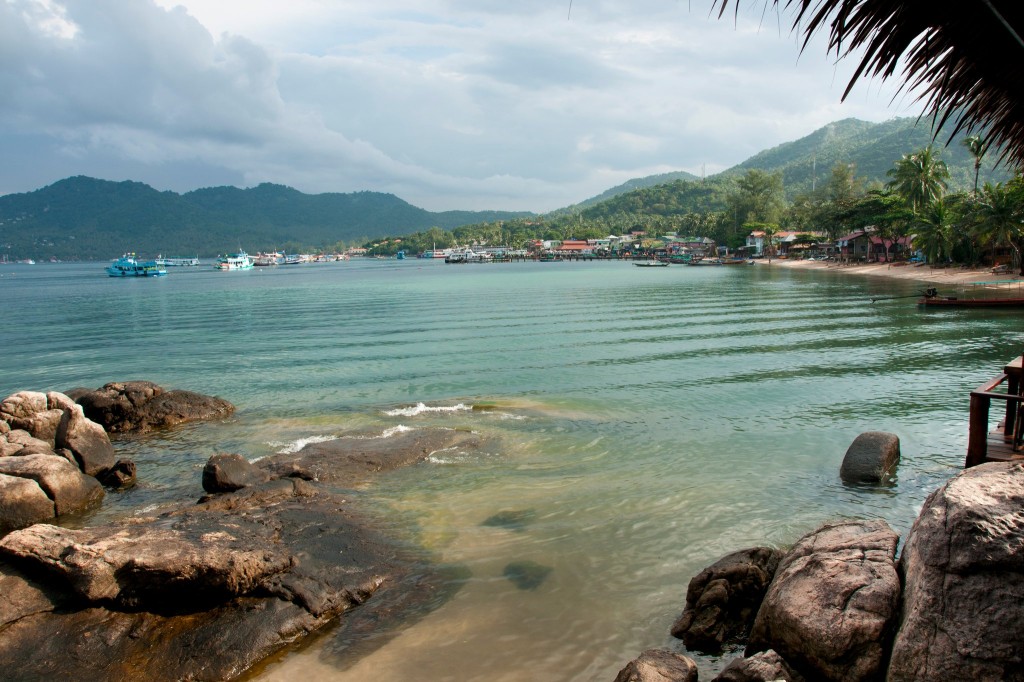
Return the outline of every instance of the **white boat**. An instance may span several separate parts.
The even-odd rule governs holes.
[[[216,268],[220,270],[245,270],[253,268],[253,261],[246,252],[240,251],[241,252],[228,254],[225,256],[218,257]]]
[[[134,253],[126,253],[114,261],[105,269],[110,277],[152,277],[163,276],[167,274],[166,270],[158,265],[156,261],[138,261]]]
[[[169,267],[188,267],[201,265],[198,257],[165,257],[159,254],[155,261],[158,266]]]
[[[493,260],[493,256],[485,252],[476,252],[469,248],[462,250],[452,250],[445,258],[445,263],[474,263],[489,262]]]
[[[279,252],[259,252],[253,259],[253,265],[258,267],[271,266],[275,266],[281,263],[284,258],[284,254]]]
[[[666,261],[648,260],[649,261],[635,262],[634,265],[640,267],[666,267],[670,264]]]

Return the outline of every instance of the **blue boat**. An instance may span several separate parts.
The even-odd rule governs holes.
[[[167,270],[159,266],[155,260],[145,261],[138,261],[134,253],[126,253],[119,258],[115,260],[105,269],[110,277],[153,277],[164,276],[167,274]]]

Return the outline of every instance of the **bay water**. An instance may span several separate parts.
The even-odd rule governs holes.
[[[905,534],[928,493],[961,469],[966,448],[968,393],[1022,351],[1022,320],[1012,311],[925,311],[913,303],[921,284],[765,266],[638,268],[627,262],[448,265],[433,261],[365,260],[234,272],[182,267],[159,279],[111,279],[100,264],[7,265],[0,269],[5,324],[0,327],[0,396],[20,390],[62,390],[133,378],[224,397],[239,408],[230,419],[115,440],[118,455],[137,461],[140,485],[128,492],[108,494],[102,508],[72,523],[100,523],[198,498],[202,466],[216,452],[237,452],[254,459],[355,432],[383,438],[402,430],[438,427],[470,429],[482,435],[482,450],[434,452],[427,462],[383,476],[359,495],[390,535],[424,548],[432,566],[446,566],[450,584],[435,601],[374,631],[334,627],[279,655],[251,675],[263,680],[611,680],[623,665],[648,647],[683,649],[668,633],[692,576],[727,552],[758,544],[786,545],[825,521],[848,517],[884,519]],[[837,474],[850,441],[865,430],[893,431],[902,441],[902,462],[891,486],[847,487]],[[518,585],[505,575],[520,561],[542,568],[540,584]],[[718,669],[734,655],[697,658],[704,674]],[[511,523],[486,523],[498,514]]]

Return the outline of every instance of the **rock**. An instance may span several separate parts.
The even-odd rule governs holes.
[[[756,618],[746,651],[747,655],[773,649],[806,678],[816,680],[849,681],[874,680],[882,674],[889,643],[898,614],[900,587],[894,558],[899,537],[883,520],[831,522],[801,538],[781,561]]]
[[[0,448],[4,456],[23,456],[31,454],[46,454],[51,455],[55,454],[52,443],[34,437],[27,431],[20,429],[13,429],[0,438]]]
[[[617,675],[614,682],[697,682],[698,676],[698,669],[696,663],[687,657],[667,650],[651,649],[643,652],[641,656],[627,664]]]
[[[750,631],[762,601],[783,554],[780,550],[767,547],[756,547],[731,553],[705,569],[689,582],[684,610],[671,629],[672,635],[683,640],[688,650],[717,654],[725,643],[745,640]]]
[[[515,585],[519,590],[535,590],[541,585],[553,569],[530,560],[510,562],[503,570],[503,576]]]
[[[712,682],[776,682],[781,680],[787,682],[803,682],[803,678],[786,663],[778,653],[772,650],[764,651],[747,658],[741,657],[730,662]]]
[[[975,682],[1024,680],[1024,462],[982,464],[963,471],[929,496],[907,538],[899,564],[905,581],[901,619],[888,670],[888,679],[897,682],[913,680],[971,680]]]
[[[176,390],[167,391],[152,382],[143,381],[110,382],[99,389],[83,394],[76,393],[76,400],[88,418],[100,424],[109,432],[143,431],[171,426],[192,421],[222,418],[234,411],[234,406],[222,399],[188,391]]]
[[[489,517],[480,524],[486,527],[496,527],[503,528],[517,532],[523,532],[530,523],[535,519],[536,513],[534,509],[528,509],[524,510],[511,510],[499,512]]]
[[[0,535],[44,521],[55,518],[55,508],[53,502],[36,482],[30,479],[0,474]]]
[[[269,478],[268,473],[253,466],[249,461],[239,454],[216,454],[209,459],[203,470],[202,477],[202,486],[208,493],[232,492],[248,486],[255,485],[266,482]]]
[[[112,468],[103,473],[98,479],[102,485],[115,490],[123,490],[134,486],[136,482],[136,466],[133,461],[125,459],[119,459]]]
[[[115,453],[108,436],[102,426],[86,418],[81,406],[76,405],[71,409],[64,412],[54,441],[57,448],[66,448],[72,452],[83,473],[92,476],[98,476],[111,468],[115,461]]]
[[[57,516],[88,509],[99,504],[104,495],[102,487],[95,478],[85,475],[76,467],[61,456],[36,454],[19,457],[10,457],[0,458],[0,474],[30,479],[36,482],[54,504],[54,510]]]
[[[11,395],[0,402],[0,420],[6,421],[12,428],[28,430],[25,425],[38,413],[46,411],[48,407],[46,395],[40,392],[22,391]]]
[[[479,448],[479,436],[470,432],[447,429],[415,429],[397,433],[388,437],[372,437],[360,434],[350,437],[341,437],[331,441],[309,444],[296,453],[279,455],[259,461],[255,465],[275,477],[294,477],[355,487],[366,483],[379,473],[422,462],[434,452],[448,448]]]
[[[895,470],[900,458],[900,442],[897,436],[890,433],[871,431],[858,435],[848,449],[840,468],[840,477],[846,483],[854,484],[865,483],[878,483],[886,480]]]

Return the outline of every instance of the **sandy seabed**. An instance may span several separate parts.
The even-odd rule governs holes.
[[[769,264],[767,260],[758,261],[758,265],[815,270],[854,275],[873,277],[885,277],[910,280],[940,284],[963,285],[982,282],[989,285],[1019,286],[1024,280],[1014,273],[1002,274],[994,274],[990,268],[934,267],[927,265],[893,265],[882,263],[856,264],[848,265],[822,261],[775,259]]]

